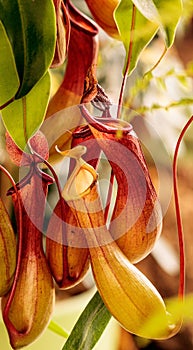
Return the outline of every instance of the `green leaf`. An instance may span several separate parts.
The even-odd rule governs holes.
[[[26,96],[20,99],[16,100],[10,104],[2,110],[2,117],[6,128],[18,146],[19,147],[24,150],[26,146],[28,140],[37,130],[40,126],[44,118],[49,98],[50,92],[50,76],[48,72],[44,76],[33,88]]]
[[[129,55],[130,55],[128,74],[130,74],[136,66],[141,53],[153,38],[158,30],[159,28],[163,36],[166,48],[171,47],[173,43],[177,26],[182,13],[182,1],[180,0],[172,1],[174,0],[121,0],[115,10],[114,15],[115,21],[122,41],[126,51],[126,55],[124,71],[125,71]],[[132,49],[132,53],[128,51]]]
[[[176,28],[180,18],[182,14],[182,1],[180,0],[143,0],[132,0],[132,1],[144,17],[153,22],[158,24],[164,38],[167,49],[172,45],[174,40]]]
[[[133,2],[130,0],[121,0],[114,13],[114,17],[120,34],[121,39],[124,45],[126,52],[125,67],[128,60],[128,56],[130,47],[130,44],[132,44],[132,53],[128,73],[129,75],[133,71],[137,64],[140,55],[143,50],[148,44],[155,35],[159,27],[158,24],[150,21],[145,17],[144,17],[138,9],[134,9]],[[132,22],[132,18],[135,17],[134,27],[131,32]]]
[[[56,322],[53,320],[51,320],[48,326],[48,329],[56,334],[65,338],[69,337],[68,336],[68,335],[67,331]]]
[[[79,318],[73,329],[62,350],[72,350],[76,349],[81,350],[91,350],[97,342],[108,323],[111,317],[110,313],[105,306],[98,292],[96,292],[94,296],[88,304]]]
[[[2,23],[0,20],[0,75],[0,106],[1,106],[14,97],[19,87],[19,79],[18,77],[12,50],[10,43]]]
[[[154,0],[132,0],[133,4],[136,6],[143,16],[149,20],[158,24],[159,26],[161,23],[161,22],[158,11],[153,1]]]
[[[16,98],[18,99],[26,95],[39,80],[41,79],[48,69],[52,61],[54,55],[56,38],[56,24],[54,6],[52,0],[38,0],[34,1],[30,0],[0,0],[0,19],[4,26],[13,49],[18,74],[20,81],[20,87],[17,93]],[[8,85],[11,82],[7,81]]]
[[[154,0],[154,2],[160,16],[161,25],[160,28],[163,33],[164,38],[166,47],[169,48],[173,45],[174,40],[177,26],[182,15],[183,10],[182,1],[183,0]],[[150,0],[145,0],[148,1]]]

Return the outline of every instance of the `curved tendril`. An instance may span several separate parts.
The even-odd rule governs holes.
[[[179,201],[179,197],[177,181],[177,161],[179,149],[185,133],[190,125],[193,121],[193,116],[192,116],[185,125],[181,132],[176,144],[173,161],[173,178],[174,198],[175,202],[176,216],[178,232],[179,245],[180,257],[180,276],[179,289],[178,294],[179,298],[183,299],[184,295],[185,281],[185,270],[184,243],[184,237],[182,223],[180,207]]]
[[[14,332],[18,332],[14,326],[10,320],[9,320],[7,311],[9,310],[11,302],[12,302],[14,295],[19,274],[21,262],[22,239],[23,237],[22,218],[22,207],[21,200],[17,186],[14,180],[9,172],[0,164],[0,168],[9,179],[12,184],[12,185],[17,197],[18,209],[18,214],[19,212],[18,218],[19,222],[18,227],[18,250],[16,268],[12,287],[10,291],[10,294],[3,312],[3,316],[7,323],[14,331]]]

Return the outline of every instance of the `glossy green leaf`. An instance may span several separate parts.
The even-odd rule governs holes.
[[[111,315],[105,306],[98,292],[96,292],[94,296],[90,301],[79,318],[73,329],[62,350],[76,350],[74,349],[83,350],[91,350],[97,342],[108,323],[111,317]]]
[[[20,99],[16,100],[2,110],[2,117],[6,128],[16,143],[21,149],[25,149],[28,140],[37,130],[40,126],[44,118],[49,98],[50,92],[50,76],[48,72],[33,88],[26,96]]]
[[[126,51],[126,57],[125,62],[127,62],[131,42],[132,40],[132,53],[129,67],[128,74],[130,74],[136,66],[140,55],[143,50],[149,43],[156,33],[159,27],[157,23],[149,21],[146,17],[144,17],[138,9],[134,9],[133,2],[130,0],[121,0],[115,11],[114,15],[117,26],[123,43]],[[132,31],[131,30],[132,24],[132,20],[133,16],[135,18],[134,23],[134,27]]]
[[[2,23],[0,20],[0,75],[0,107],[4,104],[9,100],[14,97],[19,87],[19,79],[18,77],[12,50],[10,43]]]
[[[48,69],[52,61],[54,55],[56,38],[56,24],[54,7],[52,0],[38,0],[34,1],[30,0],[0,0],[0,19],[4,26],[12,46],[20,82],[20,87],[17,93],[16,98],[18,99],[26,95],[39,80],[41,79]]]
[[[172,1],[174,0],[132,0],[132,1],[144,17],[153,22],[158,24],[161,31],[164,37],[165,43],[168,49],[173,43],[175,35],[177,25],[182,14],[182,1],[178,0]]]

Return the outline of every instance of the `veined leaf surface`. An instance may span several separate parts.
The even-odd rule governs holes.
[[[3,120],[7,130],[14,140],[18,147],[24,150],[26,146],[28,140],[37,130],[40,126],[43,120],[46,110],[49,98],[50,92],[50,76],[48,72],[42,79],[38,82],[28,94],[24,97],[14,101],[2,110],[2,114]]]

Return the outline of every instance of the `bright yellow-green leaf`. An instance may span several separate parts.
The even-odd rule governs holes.
[[[160,16],[161,25],[160,28],[163,34],[165,42],[165,44],[167,48],[171,47],[174,41],[176,30],[178,24],[183,11],[182,0],[154,0],[154,2]],[[148,1],[150,0],[145,0]]]
[[[3,109],[2,114],[3,120],[6,128],[16,143],[21,149],[25,149],[28,140],[37,130],[40,126],[44,118],[49,98],[50,92],[50,76],[48,72],[33,88],[26,96],[13,102],[5,108]]]
[[[0,20],[0,107],[4,104],[9,100],[14,97],[19,87],[19,80],[16,69],[15,62],[11,46],[2,22]]]
[[[48,327],[49,330],[60,336],[64,338],[67,338],[69,334],[67,332],[65,329],[52,319],[49,324]]]
[[[136,66],[139,58],[143,50],[154,37],[159,28],[163,36],[166,48],[170,48],[173,43],[177,26],[181,15],[182,15],[182,0],[176,0],[176,1],[170,0],[121,0],[114,12],[114,17],[120,36],[126,51],[125,67],[128,60],[129,55],[130,59],[128,74],[130,74]]]
[[[158,24],[161,31],[163,35],[167,49],[173,44],[173,42],[177,25],[182,14],[182,1],[178,0],[172,1],[174,0],[132,0],[132,1],[144,17],[150,21]]]
[[[120,35],[122,41],[124,45],[126,52],[126,58],[125,63],[128,59],[129,49],[132,49],[132,51],[128,73],[129,75],[136,66],[140,55],[143,50],[148,44],[157,32],[158,28],[158,24],[150,21],[142,15],[140,11],[136,8],[134,8],[132,0],[122,0],[119,4],[115,11],[114,15],[115,19]],[[134,20],[134,25],[132,29],[132,19]]]

